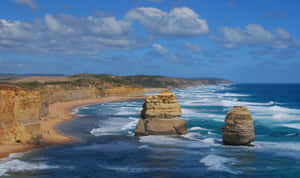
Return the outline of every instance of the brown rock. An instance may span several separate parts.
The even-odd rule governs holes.
[[[143,109],[141,113],[141,118],[138,123],[136,129],[135,136],[148,135],[178,135],[187,133],[187,125],[186,121],[179,118],[182,114],[181,109],[177,101],[174,93],[170,91],[164,91],[155,95],[147,97],[143,106]]]
[[[144,118],[165,118],[165,119],[169,118],[180,117],[182,114],[181,109],[178,103],[174,93],[170,91],[163,91],[159,93],[159,94],[147,97],[143,106],[143,109],[141,113],[141,117]]]
[[[230,111],[229,111],[227,115],[225,120],[226,124],[222,129],[222,135],[224,144],[231,145],[250,145],[251,142],[254,141],[255,137],[253,122],[253,120],[247,108],[245,107],[240,106],[236,106]]]

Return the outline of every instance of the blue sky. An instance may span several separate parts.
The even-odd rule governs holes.
[[[230,0],[107,0],[2,0],[0,6],[0,73],[33,73],[50,74],[101,73],[124,75],[146,74],[155,75],[162,75],[176,77],[217,77],[229,79],[238,82],[285,82],[289,83],[300,82],[300,62],[299,58],[300,38],[300,23],[298,10],[300,6],[300,1],[294,0],[254,0],[248,1]]]

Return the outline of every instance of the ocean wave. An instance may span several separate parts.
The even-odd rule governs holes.
[[[294,142],[278,142],[260,141],[256,141],[252,143],[256,146],[254,147],[258,148],[260,150],[265,150],[272,151],[278,153],[294,151],[300,152],[300,143]],[[297,154],[299,154],[298,152]]]
[[[207,169],[209,170],[218,171],[227,172],[233,174],[239,174],[240,172],[236,170],[232,170],[234,169],[228,167],[227,165],[233,166],[237,161],[236,160],[232,158],[228,158],[212,154],[209,154],[200,160],[200,163],[202,163],[209,168]]]
[[[189,119],[189,117],[194,117],[209,118],[219,118],[224,119],[225,117],[224,115],[216,114],[207,113],[203,112],[197,112],[196,110],[192,109],[182,108],[182,117],[187,118],[185,119]]]
[[[217,94],[217,96],[220,96],[225,97],[223,96],[228,97],[241,97],[250,96],[246,94],[231,93],[220,93],[222,94]]]
[[[107,166],[99,165],[100,167],[104,169],[116,171],[120,172],[133,173],[143,173],[148,172],[163,171],[172,170],[168,168],[164,168],[156,167],[158,168],[152,167],[154,168],[138,167],[121,166]]]
[[[139,120],[138,118],[129,117],[129,118],[131,121],[124,125],[121,129],[123,131],[124,131],[128,130],[128,134],[131,135],[133,135],[133,132],[131,131],[129,131],[135,129],[137,124]]]
[[[282,126],[291,128],[295,129],[299,129],[300,131],[300,123],[291,123],[287,124],[283,124]]]
[[[32,163],[23,161],[16,159],[12,160],[6,161],[3,162],[0,162],[0,176],[5,176],[9,174],[7,173],[14,173],[28,171],[38,170],[55,169],[59,168],[59,166],[49,165],[48,165],[45,163],[40,162],[38,163]]]
[[[271,106],[275,104],[273,103],[275,102],[271,101],[264,103],[252,102],[240,101],[232,99],[233,100],[221,100],[220,102],[222,103],[219,103],[226,107],[241,106]]]
[[[202,130],[207,131],[211,129],[208,129],[200,127],[196,126],[198,127],[193,127],[188,130],[193,131]]]
[[[199,140],[200,135],[201,137],[200,133],[190,132],[191,133],[184,134],[183,137],[186,138],[190,139],[191,140]]]
[[[121,108],[118,110],[117,111],[114,115],[123,116],[134,115],[138,115],[141,109],[141,108],[138,107],[136,108],[122,107],[124,108]]]
[[[139,142],[144,143],[158,145],[173,146],[191,148],[200,148],[214,146],[221,146],[222,144],[221,142],[214,138],[209,138],[201,139],[199,134],[192,133],[181,136],[157,136],[159,135],[144,136],[139,138]]]
[[[101,121],[99,124],[100,127],[94,128],[90,131],[91,134],[95,136],[114,135],[120,135],[125,132],[127,131],[128,136],[129,135],[133,135],[133,132],[130,130],[134,130],[138,121],[138,118],[131,117],[127,118],[114,118],[114,117],[107,120]]]

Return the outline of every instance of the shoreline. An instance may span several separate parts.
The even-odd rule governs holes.
[[[16,153],[25,152],[35,148],[40,148],[56,144],[61,144],[71,142],[74,138],[64,135],[57,130],[56,127],[57,125],[67,121],[71,120],[77,116],[73,114],[72,115],[71,111],[76,108],[87,105],[100,104],[98,103],[113,102],[125,101],[130,100],[141,99],[145,98],[145,95],[141,96],[113,96],[105,97],[90,99],[79,100],[64,102],[60,102],[49,105],[49,112],[47,116],[41,119],[40,123],[42,138],[40,146],[29,144],[20,144],[4,145],[0,145],[0,158],[4,158],[8,157],[12,153]]]

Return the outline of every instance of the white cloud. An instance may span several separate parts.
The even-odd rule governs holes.
[[[238,27],[224,27],[220,28],[220,35],[214,38],[214,39],[225,47],[229,48],[233,48],[238,47],[242,45],[259,45],[271,48],[280,49],[284,49],[288,48],[299,47],[298,43],[297,45],[297,40],[292,37],[289,33],[281,28],[277,28],[275,31],[271,32],[266,30],[262,25],[258,24],[249,24],[243,29],[242,29]]]
[[[176,37],[185,36],[197,36],[205,34],[209,32],[208,26],[205,19],[200,19],[198,14],[191,9],[186,7],[172,9],[169,13],[162,11],[156,8],[140,7],[142,8],[137,8],[130,11],[126,14],[126,19],[131,20],[137,20],[142,25],[150,32],[156,34],[164,36],[178,36]]]
[[[202,52],[203,51],[203,47],[201,45],[189,43],[190,42],[186,42],[184,45],[184,47],[188,50],[192,52]]]
[[[58,21],[52,16],[47,14],[45,17],[45,22],[49,29],[53,31],[58,31],[62,28],[61,27]]]
[[[25,5],[34,10],[35,9],[39,8],[39,5],[34,1],[36,0],[14,0],[14,1],[16,4]]]
[[[139,47],[145,43],[134,37],[130,21],[121,20],[117,20],[113,17],[95,18],[96,17],[79,18],[64,14],[55,16],[47,14],[44,18],[26,22],[22,21],[0,19],[0,51],[5,52],[24,53],[33,55],[34,54],[77,55],[95,55],[104,50],[111,50],[116,49],[125,50]]]
[[[155,51],[156,53],[162,56],[164,56],[168,54],[168,50],[159,44],[153,44],[152,47]]]

